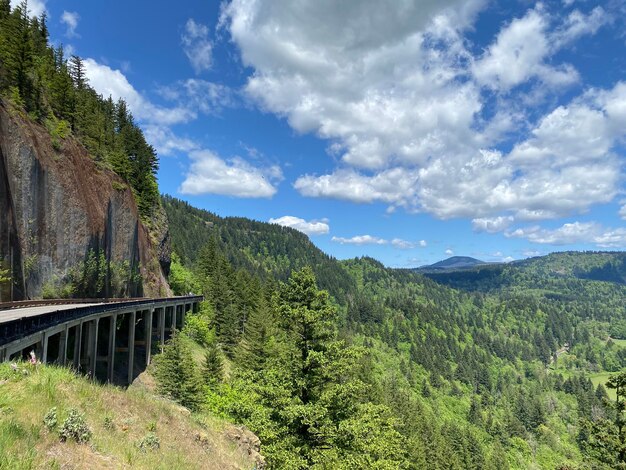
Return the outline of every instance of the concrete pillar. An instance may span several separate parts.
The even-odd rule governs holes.
[[[80,367],[81,349],[82,339],[82,335],[83,323],[81,322],[75,326],[74,350],[74,356],[73,360],[74,364],[74,369],[79,372]]]
[[[177,305],[173,307],[172,308],[172,318],[171,331],[173,332],[174,329],[176,329],[177,321],[178,307]]]
[[[110,383],[113,381],[114,367],[115,352],[116,334],[116,330],[117,314],[115,314],[110,317],[110,325],[108,345],[107,375],[107,379]]]
[[[134,362],[135,335],[136,312],[134,311],[129,314],[129,325],[128,348],[128,383],[130,384],[133,378]]]
[[[59,350],[60,359],[59,363],[63,366],[65,366],[67,361],[67,347],[69,331],[69,326],[67,323],[64,330],[60,333],[60,337]]]
[[[98,334],[99,318],[95,318],[90,326],[90,342],[91,340],[89,351],[90,349],[91,354],[89,372],[92,378],[95,378],[97,360],[98,340]]]
[[[150,364],[151,358],[152,331],[152,321],[153,313],[152,308],[144,312],[145,324],[145,337],[146,359],[146,368]]]
[[[49,336],[45,330],[42,334],[41,344],[42,344],[41,358],[40,359],[42,363],[47,363],[48,338]]]
[[[163,349],[165,341],[165,323],[166,311],[166,307],[162,307],[160,310],[159,319],[159,327],[160,333],[159,335],[161,350],[162,353]]]

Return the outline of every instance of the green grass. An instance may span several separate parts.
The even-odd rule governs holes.
[[[606,388],[606,383],[610,376],[616,374],[611,372],[599,372],[597,373],[589,374],[589,378],[590,378],[595,388],[600,383],[604,385],[611,400],[616,400],[616,393],[614,389]]]
[[[186,409],[152,394],[149,389],[132,386],[127,390],[108,385],[101,385],[75,375],[69,370],[52,366],[39,366],[35,368],[26,364],[18,364],[19,373],[6,364],[0,364],[0,469],[69,468],[101,469],[130,467],[139,469],[252,468],[254,464],[246,452],[226,437],[225,432],[230,424],[211,416],[194,417]],[[60,441],[58,428],[68,415],[71,408],[85,414],[86,422],[93,434],[88,444]],[[44,424],[43,418],[52,407],[57,407],[58,424],[56,429],[48,430]],[[157,437],[160,444],[159,449],[141,449],[139,444],[150,433]]]

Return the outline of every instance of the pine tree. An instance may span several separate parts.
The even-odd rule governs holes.
[[[70,59],[70,63],[69,70],[74,86],[80,90],[84,88],[86,83],[86,79],[83,61],[80,57],[76,55],[72,55]]]
[[[166,344],[162,353],[154,357],[155,375],[157,381],[159,393],[176,401],[182,405],[192,410],[197,410],[202,401],[202,384],[189,347],[186,342],[186,338],[175,330],[172,337]]]
[[[223,361],[222,354],[219,347],[215,341],[213,341],[206,347],[204,366],[204,382],[211,387],[214,387],[223,380]]]

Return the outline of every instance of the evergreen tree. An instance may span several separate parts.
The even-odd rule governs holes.
[[[204,375],[204,382],[211,387],[214,387],[223,380],[223,361],[222,354],[215,340],[213,340],[207,345],[205,354],[204,369],[203,371]]]
[[[202,401],[202,386],[201,379],[197,370],[186,338],[178,332],[174,331],[171,338],[166,344],[162,353],[154,357],[155,376],[158,384],[157,389],[163,395],[171,398],[191,410],[197,410]]]

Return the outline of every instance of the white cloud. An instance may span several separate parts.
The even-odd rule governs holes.
[[[196,73],[198,74],[210,68],[212,64],[212,52],[213,46],[209,37],[209,30],[208,26],[196,22],[190,18],[185,25],[185,29],[181,36],[182,45],[185,53]]]
[[[207,194],[216,194],[244,198],[271,198],[277,191],[274,183],[282,179],[282,171],[276,166],[264,169],[252,166],[240,158],[235,158],[227,162],[222,159],[210,150],[194,150],[189,153],[193,163],[179,189],[179,193],[192,195]]]
[[[472,226],[474,231],[480,232],[495,233],[500,232],[507,228],[511,225],[515,218],[511,216],[497,216],[499,217],[487,218],[478,218],[472,220]]]
[[[47,9],[46,6],[47,0],[28,0],[28,8],[30,16],[34,16],[39,17],[43,13],[47,13]],[[16,7],[21,4],[22,0],[10,0],[10,4],[12,9]]]
[[[577,244],[581,243],[588,244],[594,244],[599,247],[604,248],[618,248],[626,246],[626,228],[621,228],[613,229],[604,227],[597,223],[593,222],[574,222],[572,223],[567,223],[556,229],[545,229],[538,226],[519,228],[513,231],[504,233],[507,237],[524,238],[531,242],[540,244],[561,245]]]
[[[309,221],[293,216],[284,216],[279,218],[270,218],[268,222],[271,223],[293,228],[310,236],[326,234],[330,232],[330,228],[327,220],[325,219],[318,221],[313,220]]]
[[[368,235],[363,235],[359,236],[355,236],[350,238],[337,237],[333,236],[331,240],[338,243],[342,244],[365,245],[371,244],[378,245],[384,245],[389,244],[387,240],[372,236]]]
[[[601,7],[587,13],[551,14],[541,5],[505,25],[481,57],[473,56],[463,35],[483,1],[408,1],[399,6],[395,0],[333,3],[312,0],[279,4],[262,0],[234,0],[225,7],[220,26],[228,29],[245,65],[253,68],[244,92],[262,108],[285,118],[295,131],[312,132],[329,141],[329,147],[340,162],[328,174],[300,176],[293,185],[304,196],[340,199],[360,203],[385,203],[391,210],[403,208],[410,212],[428,212],[440,218],[471,217],[477,230],[504,230],[512,220],[538,220],[567,216],[588,210],[592,205],[611,201],[618,195],[623,173],[613,149],[626,128],[626,107],[619,84],[608,90],[592,90],[566,104],[547,111],[537,123],[527,122],[528,117],[540,114],[531,101],[579,78],[572,66],[556,61],[555,54],[582,36],[594,34],[609,18]],[[521,84],[530,84],[531,91],[521,96]],[[512,152],[498,150],[502,142]],[[491,101],[497,102],[493,117]],[[510,142],[512,131],[518,132]]]
[[[65,35],[68,37],[77,37],[76,30],[80,16],[75,12],[63,11],[61,18],[61,22],[66,25],[67,29]]]
[[[422,247],[426,247],[427,245],[427,244],[426,240],[420,240],[419,242],[419,246]]]
[[[369,203],[380,201],[387,203],[393,206],[408,206],[414,194],[414,190],[418,181],[418,174],[401,168],[394,168],[379,173],[373,176],[367,176],[353,170],[340,170],[332,174],[320,176],[306,175],[297,179],[294,186],[302,195],[312,197],[323,197],[347,200],[358,203]]]
[[[85,73],[90,85],[105,98],[111,96],[113,100],[124,99],[134,116],[143,122],[165,125],[169,125],[186,122],[195,119],[196,115],[192,110],[182,107],[167,108],[155,105],[138,92],[130,83],[124,74],[119,70],[115,70],[106,65],[101,64],[90,58],[84,59]]]
[[[454,251],[450,249],[446,249],[445,252],[445,254],[450,256],[454,255]]]
[[[528,11],[524,17],[515,19],[500,31],[494,43],[490,46],[482,57],[474,62],[472,71],[479,83],[502,91],[506,91],[535,77],[547,85],[560,87],[574,83],[579,79],[577,71],[570,64],[552,65],[548,64],[548,59],[560,49],[582,36],[595,34],[599,28],[609,21],[609,17],[601,7],[597,7],[586,15],[575,9],[553,32],[551,28],[551,19],[541,3],[536,8]]]
[[[419,245],[419,243],[417,243],[397,238],[395,238],[391,240],[391,245],[395,247],[395,248],[404,249],[412,249]]]
[[[147,141],[155,148],[160,156],[171,156],[177,153],[188,153],[193,150],[199,150],[200,146],[197,142],[189,138],[177,136],[168,126],[148,124],[143,126],[143,131]]]
[[[619,216],[624,220],[626,220],[626,204],[625,204],[620,208],[619,212]],[[623,200],[622,202],[624,202]]]

